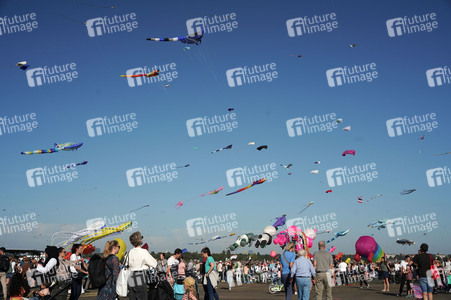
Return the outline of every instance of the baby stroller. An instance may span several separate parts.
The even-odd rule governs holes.
[[[173,286],[174,292],[174,296],[175,300],[182,300],[185,292],[184,287],[184,278],[178,278],[174,284],[174,288]],[[196,280],[195,279],[196,298],[199,299],[199,293],[198,284]]]

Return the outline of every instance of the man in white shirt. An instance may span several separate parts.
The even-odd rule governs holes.
[[[222,261],[219,261],[219,262],[217,266],[217,270],[221,277],[221,282],[224,281],[223,266]]]
[[[397,296],[401,296],[403,291],[404,285],[406,281],[406,277],[407,273],[408,262],[410,259],[410,257],[409,256],[405,256],[405,260],[402,260],[400,264],[401,277],[400,288],[399,292]],[[395,267],[396,269],[396,265],[395,263]]]
[[[173,285],[178,275],[178,270],[179,260],[178,260],[182,255],[182,250],[178,248],[174,251],[174,255],[173,255],[169,258],[167,262],[168,266],[167,271],[168,277],[168,281],[169,281],[171,285]]]
[[[342,279],[343,284],[344,284],[348,285],[347,274],[347,263],[342,260],[341,261],[338,266],[340,270],[340,272]]]

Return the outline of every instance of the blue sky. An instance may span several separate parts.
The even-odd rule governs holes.
[[[38,26],[34,31],[0,35],[2,98],[0,104],[1,117],[36,113],[39,127],[30,132],[1,135],[2,188],[0,192],[4,218],[35,212],[40,228],[32,232],[0,236],[0,243],[10,248],[44,248],[53,232],[83,229],[86,220],[98,217],[122,215],[145,204],[151,205],[137,212],[137,225],[154,251],[171,250],[177,247],[200,251],[201,246],[187,246],[193,239],[187,235],[186,221],[191,218],[237,213],[237,234],[251,232],[258,234],[280,214],[294,219],[301,208],[312,200],[316,203],[301,215],[310,216],[336,213],[339,230],[351,229],[349,233],[332,244],[341,252],[354,253],[354,244],[360,235],[372,235],[387,253],[416,252],[416,247],[398,246],[386,231],[367,228],[368,223],[381,219],[436,213],[438,228],[429,233],[404,234],[398,237],[429,243],[432,253],[451,253],[447,215],[450,184],[431,188],[426,179],[426,170],[446,166],[450,157],[432,155],[451,151],[449,105],[450,84],[429,88],[425,74],[427,70],[449,65],[451,5],[446,1],[356,1],[315,3],[306,1],[256,2],[229,1],[220,3],[171,1],[156,4],[146,1],[26,1],[21,5],[13,1],[4,1],[0,6],[0,15],[11,17],[35,12]],[[193,18],[235,13],[238,29],[205,35],[201,46],[191,45],[189,51],[183,51],[184,44],[177,42],[149,42],[145,38],[181,36],[187,32],[186,21]],[[278,178],[241,193],[226,197],[226,193],[238,189],[227,185],[227,169],[273,163],[279,164],[293,163],[290,177],[282,167],[277,166]],[[72,81],[29,87],[25,72],[11,65],[26,59],[33,68],[74,63],[79,76]],[[32,188],[27,185],[26,170],[46,166],[60,165],[88,160],[88,165],[77,168],[79,178],[71,182],[48,184]],[[129,169],[166,163],[191,164],[189,168],[178,169],[178,178],[173,181],[129,187],[125,173]],[[129,87],[126,79],[119,77],[130,68],[176,63],[178,77],[165,89],[165,83]],[[333,113],[344,120],[335,131],[288,137],[286,123],[288,119]],[[325,170],[376,162],[378,178],[373,181],[342,185],[325,194],[329,188]],[[398,117],[430,114],[437,113],[438,128],[425,133],[425,140],[418,140],[423,134],[405,134],[395,137],[388,137],[386,121]],[[232,131],[188,137],[186,121],[193,118],[227,114],[230,107],[234,107],[239,127]],[[330,87],[325,74],[330,68],[376,63],[378,77],[374,81]],[[135,113],[139,128],[132,131],[89,137],[85,122],[91,118]],[[323,14],[337,14],[338,28],[333,31],[290,37],[287,32],[287,19]],[[89,37],[84,21],[89,19],[134,13],[139,27],[133,31]],[[438,29],[389,38],[385,21],[395,18],[436,13]],[[229,88],[226,73],[230,68],[276,63],[277,79]],[[84,142],[78,151],[21,157],[20,151],[51,148],[53,143]],[[213,251],[221,251],[235,240],[231,238],[209,244]],[[384,194],[365,205],[357,204],[357,196],[370,197],[378,193]],[[216,195],[193,198],[223,185],[225,190]],[[211,154],[213,150],[233,143],[233,149]],[[356,149],[356,156],[340,156],[346,149]],[[416,193],[401,196],[401,190],[416,188]],[[272,244],[260,253],[280,249]],[[268,145],[268,150],[256,151],[258,145]],[[175,203],[185,201],[183,208],[175,209]],[[316,176],[308,173],[315,169],[321,170]],[[351,125],[350,133],[340,129]],[[127,241],[128,233],[118,236]],[[317,238],[331,238],[331,233]],[[301,59],[290,54],[302,54]],[[246,146],[252,140],[256,146]],[[101,7],[115,5],[114,9]]]

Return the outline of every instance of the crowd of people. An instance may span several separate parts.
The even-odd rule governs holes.
[[[104,280],[98,288],[97,299],[102,300],[113,300],[117,298],[117,286],[122,279],[120,270],[128,270],[130,274],[125,283],[129,300],[146,300],[151,299],[158,286],[168,293],[173,293],[175,299],[186,300],[197,300],[199,296],[199,286],[202,285],[205,295],[204,300],[218,300],[219,296],[216,289],[220,281],[228,284],[229,291],[236,286],[253,283],[274,284],[284,288],[285,299],[291,299],[294,293],[298,299],[309,299],[311,291],[315,293],[316,299],[322,299],[324,293],[327,299],[332,299],[332,287],[338,285],[347,285],[356,284],[368,288],[373,279],[382,279],[384,286],[382,292],[389,292],[392,284],[399,284],[398,296],[403,296],[404,290],[408,298],[413,297],[411,283],[417,280],[425,299],[431,300],[434,293],[441,289],[447,292],[451,291],[447,276],[451,277],[451,262],[449,258],[445,261],[435,260],[428,252],[428,245],[422,243],[418,255],[405,257],[402,261],[381,259],[378,263],[357,262],[342,259],[334,260],[331,254],[326,250],[324,241],[318,243],[319,250],[310,258],[307,252],[302,250],[296,251],[295,243],[288,243],[279,260],[263,261],[242,261],[231,259],[215,262],[208,247],[201,250],[201,259],[185,261],[182,250],[177,248],[169,258],[162,252],[156,260],[143,246],[143,237],[139,231],[130,236],[130,242],[134,248],[127,252],[122,263],[116,255],[121,250],[118,241],[107,241],[102,255],[103,263],[101,272]],[[21,300],[27,295],[33,300],[50,298],[58,300],[77,300],[83,292],[83,282],[98,282],[82,257],[83,245],[73,244],[70,259],[66,259],[66,249],[52,246],[46,248],[44,257],[29,257],[25,256],[21,259],[5,256],[5,248],[0,248],[0,280],[4,299]],[[427,273],[434,265],[438,273],[432,286]],[[37,274],[45,275],[39,281]]]

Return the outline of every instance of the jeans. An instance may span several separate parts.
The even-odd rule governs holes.
[[[285,299],[287,300],[291,300],[292,295],[293,291],[293,287],[291,281],[290,283],[291,275],[292,274],[282,274],[282,282],[284,285],[285,295]]]
[[[209,277],[207,277],[207,285],[203,285],[205,294],[204,299],[205,300],[219,300],[219,296],[216,291],[213,287],[212,285]]]
[[[298,296],[298,300],[309,300],[311,284],[311,278],[304,278],[296,277],[296,281]]]
[[[419,278],[419,282],[422,292],[425,293],[432,293],[434,288],[433,286],[429,286],[428,282],[428,278],[426,277],[421,277]]]
[[[80,278],[80,275],[78,275],[74,278],[73,278],[71,286],[71,292],[69,300],[76,300],[80,297],[82,289],[82,279],[84,278]]]

